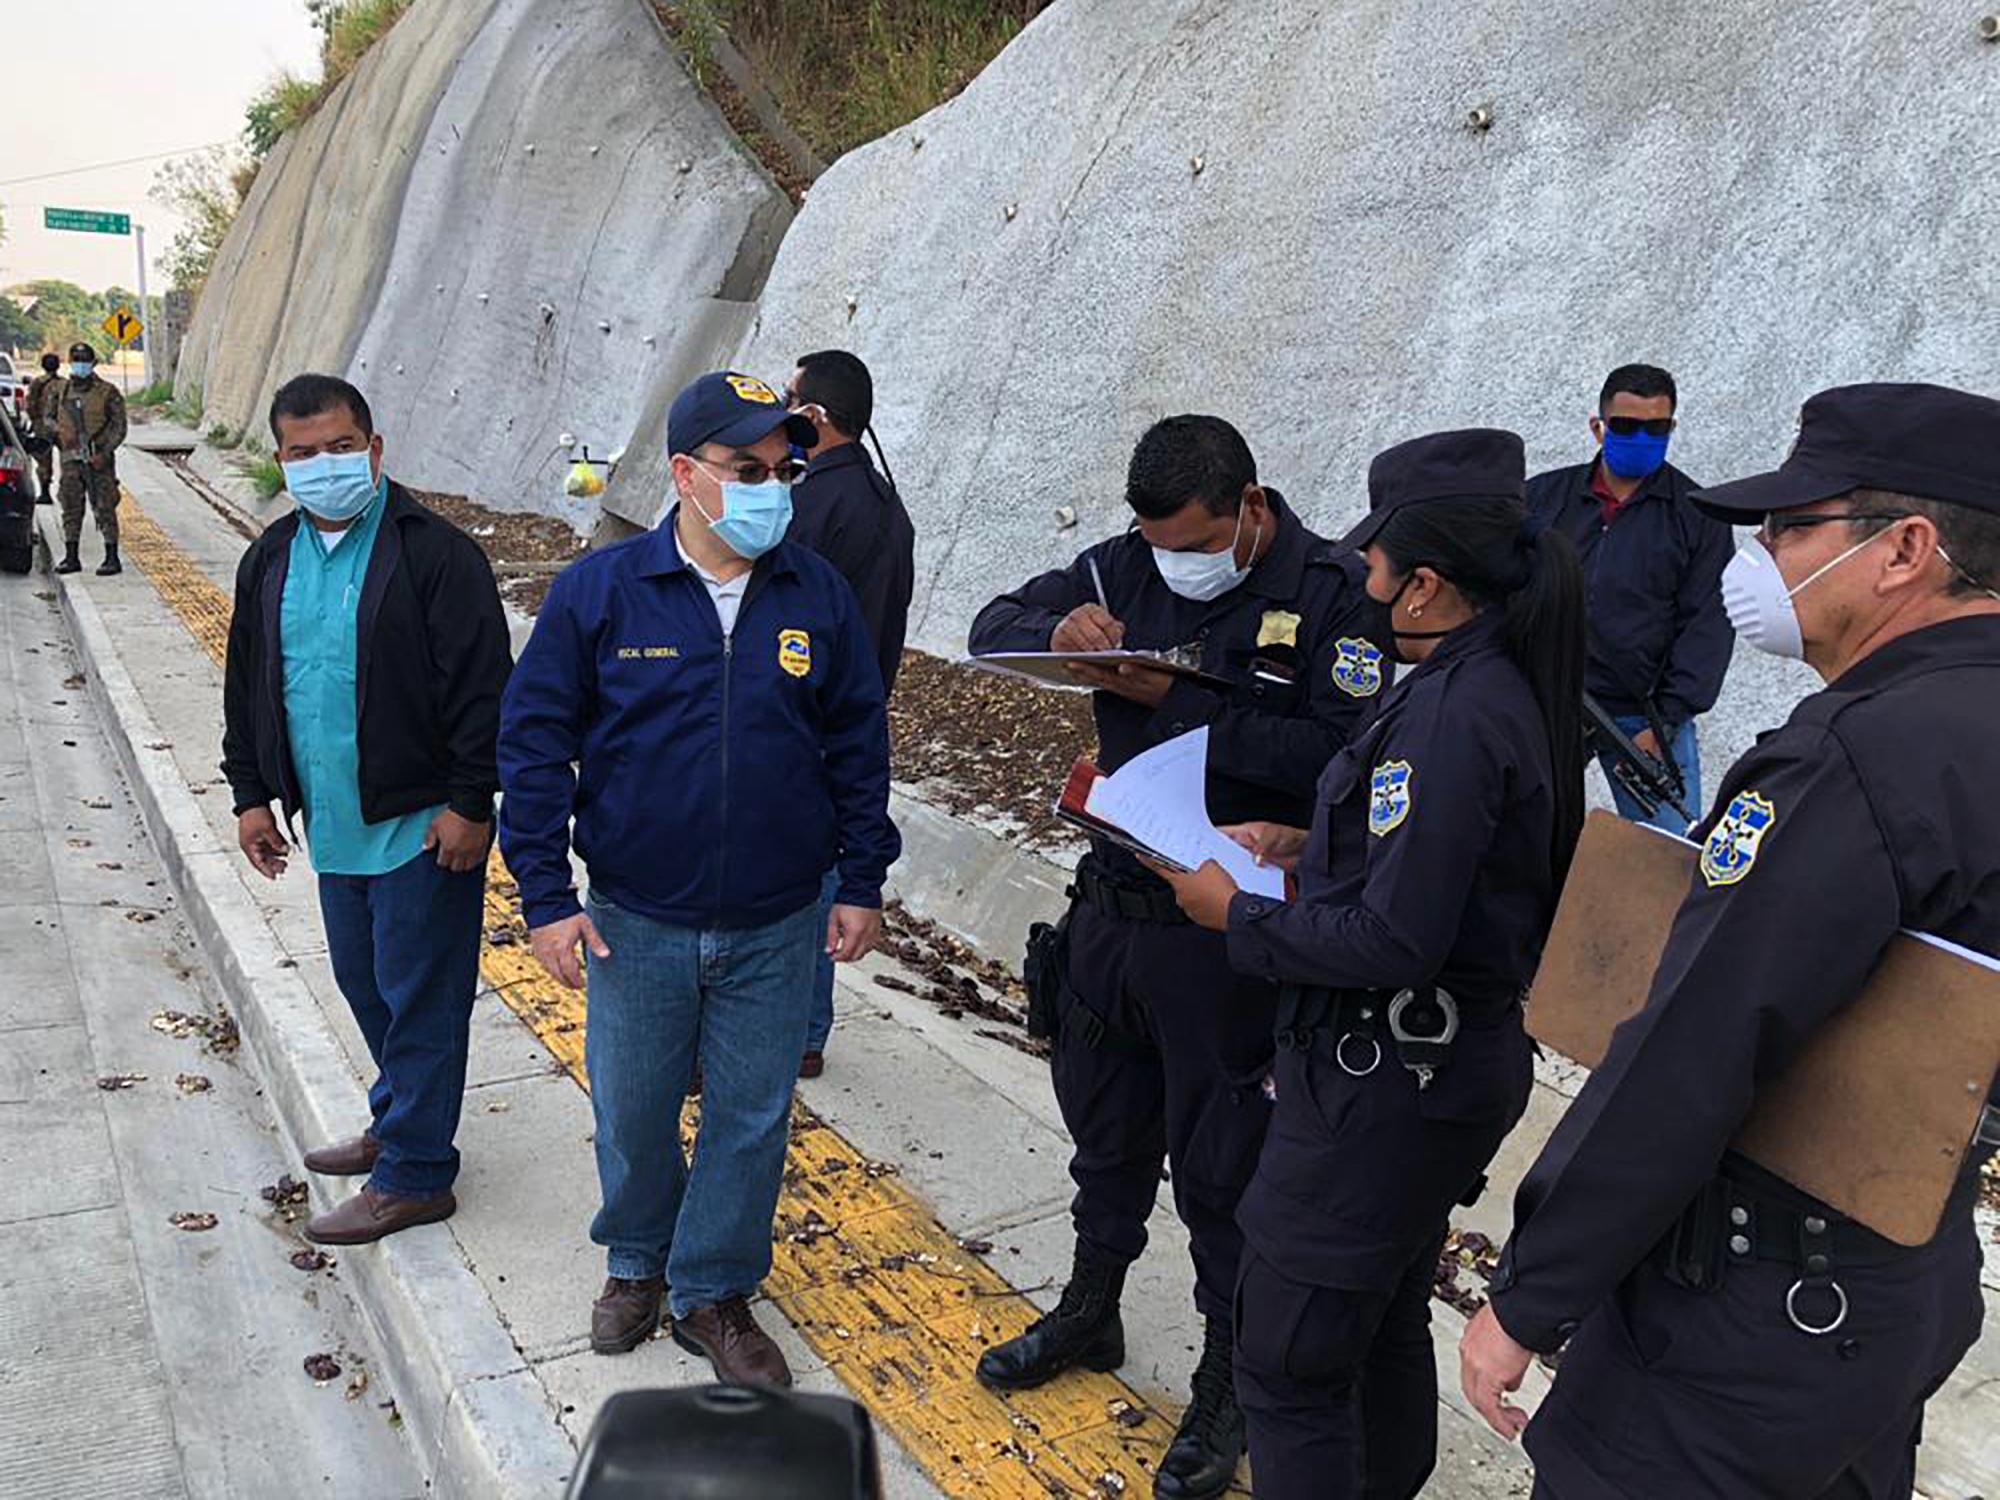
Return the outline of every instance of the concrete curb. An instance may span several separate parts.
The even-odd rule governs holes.
[[[186,784],[88,592],[51,573],[83,662],[91,695],[104,712],[113,745],[189,924],[222,986],[290,1148],[334,1138],[351,1118],[356,1081],[318,1005],[255,904]],[[410,1233],[343,1253],[340,1262],[375,1338],[395,1395],[435,1494],[457,1500],[493,1497],[545,1500],[561,1491],[575,1460],[548,1394],[514,1343],[448,1229]]]

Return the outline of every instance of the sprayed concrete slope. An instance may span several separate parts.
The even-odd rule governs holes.
[[[1991,248],[2000,229],[2000,164],[1990,133],[2000,49],[1977,41],[1970,11],[1867,0],[1825,26],[1789,7],[1373,0],[1235,5],[1216,0],[1060,0],[950,103],[836,163],[815,185],[773,268],[742,363],[768,377],[825,344],[854,347],[878,375],[877,423],[919,530],[913,645],[956,652],[973,611],[1000,586],[1123,524],[1123,461],[1147,423],[1174,410],[1215,410],[1244,427],[1269,479],[1325,531],[1364,508],[1366,462],[1379,447],[1433,427],[1493,423],[1522,431],[1537,467],[1582,460],[1597,381],[1616,362],[1654,359],[1681,376],[1685,418],[1674,457],[1699,478],[1768,463],[1783,455],[1800,399],[1821,385],[1864,378],[1926,378],[2000,391],[2000,308],[1992,297]],[[1744,652],[1705,742],[1711,768],[1788,709],[1806,678]],[[1469,109],[1491,104],[1492,129],[1468,128]],[[1053,513],[1067,503],[1083,518],[1063,533]]]
[[[678,366],[691,335],[699,335],[722,317],[722,338],[695,336],[691,356],[705,365],[716,358],[745,322],[788,221],[791,205],[742,149],[706,95],[688,77],[647,6],[637,0],[501,0],[463,55],[421,145],[386,276],[350,370],[395,438],[401,474],[420,485],[477,496],[484,504],[561,512],[561,481],[573,455],[556,447],[565,432],[588,444],[594,458],[625,446],[662,368]],[[567,509],[572,520],[588,520],[588,503]]]
[[[423,0],[336,87],[308,123],[280,138],[236,218],[190,321],[176,377],[179,392],[201,391],[207,424],[262,435],[265,409],[278,383],[299,370],[345,370],[389,259],[418,141],[462,51],[494,8],[493,0]]]
[[[281,140],[230,235],[196,314],[178,384],[203,389],[206,421],[261,435],[265,405],[284,377],[311,368],[347,374],[368,394],[403,480],[508,507],[583,514],[560,490],[571,455],[556,448],[566,432],[600,457],[626,444],[663,369],[714,362],[739,339],[792,210],[684,70],[644,0],[420,0],[304,127]]]

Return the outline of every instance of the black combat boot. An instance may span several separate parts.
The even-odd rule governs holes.
[[[103,561],[95,571],[98,576],[111,576],[120,574],[122,570],[118,549],[118,543],[106,543],[105,555]]]
[[[73,574],[81,571],[82,566],[79,555],[78,544],[74,542],[67,542],[62,559],[55,566],[54,571],[59,574]]]
[[[1247,1445],[1244,1419],[1236,1401],[1233,1386],[1232,1327],[1212,1317],[1206,1323],[1204,1350],[1192,1380],[1192,1400],[1156,1473],[1154,1495],[1162,1500],[1204,1500],[1225,1493]]]
[[[1036,1319],[1023,1334],[985,1351],[977,1363],[976,1378],[991,1390],[1022,1390],[1039,1386],[1076,1365],[1099,1373],[1119,1366],[1125,1359],[1125,1343],[1119,1304],[1127,1268],[1080,1243],[1076,1247],[1072,1274],[1056,1309]]]

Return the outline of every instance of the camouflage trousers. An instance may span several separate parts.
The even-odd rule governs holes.
[[[54,469],[55,453],[53,444],[34,454],[34,462],[39,481],[38,496],[45,501],[54,499]]]
[[[120,491],[114,463],[100,470],[92,470],[85,461],[65,456],[62,462],[58,494],[62,531],[66,547],[73,549],[80,540],[87,502],[102,540],[109,546],[118,543],[117,509]]]

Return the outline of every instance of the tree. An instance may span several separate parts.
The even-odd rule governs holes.
[[[232,147],[218,146],[164,163],[148,195],[180,217],[184,226],[173,238],[163,262],[171,286],[197,295],[208,274],[242,202],[237,183],[248,183],[240,174],[238,154]]]
[[[70,282],[58,279],[41,279],[14,289],[19,296],[37,299],[30,317],[37,330],[42,347],[64,352],[71,343],[82,341],[96,345],[105,341],[99,325],[105,314],[101,298]]]
[[[41,333],[34,320],[24,313],[11,295],[0,295],[0,347],[13,350],[33,349],[40,351]]]

